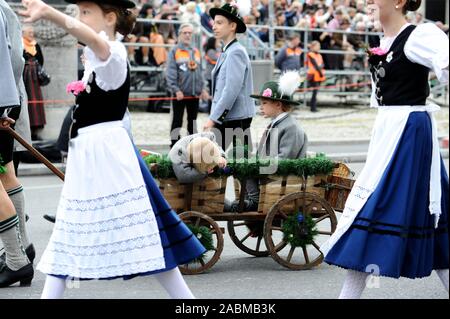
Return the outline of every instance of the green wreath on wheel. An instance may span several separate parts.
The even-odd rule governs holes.
[[[297,213],[289,216],[284,221],[282,227],[283,236],[285,241],[294,247],[300,247],[304,248],[309,245],[313,243],[315,238],[318,234],[317,226],[312,217],[308,215],[304,216],[301,212],[297,212]]]
[[[213,239],[213,235],[212,232],[209,227],[203,226],[196,226],[191,224],[187,224],[187,226],[204,247],[207,251],[204,253],[196,259],[196,261],[203,260],[205,257],[206,252],[210,251],[215,250]]]

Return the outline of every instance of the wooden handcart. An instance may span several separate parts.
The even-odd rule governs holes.
[[[354,181],[347,166],[338,162],[330,175],[317,175],[304,178],[296,176],[282,176],[268,175],[260,180],[260,197],[257,211],[243,212],[246,180],[235,181],[235,194],[239,201],[239,212],[224,212],[225,191],[228,177],[214,178],[209,177],[200,183],[190,184],[180,184],[176,178],[158,178],[160,190],[171,206],[200,239],[205,235],[205,230],[213,237],[208,242],[214,244],[202,257],[180,267],[183,274],[200,274],[211,268],[220,258],[224,245],[225,227],[220,227],[218,222],[226,222],[229,236],[239,249],[255,257],[271,256],[278,264],[293,270],[305,270],[320,265],[324,258],[319,246],[332,235],[337,225],[336,211],[342,211],[346,200]],[[314,239],[303,245],[292,245],[286,236],[285,225],[300,214],[314,226]]]

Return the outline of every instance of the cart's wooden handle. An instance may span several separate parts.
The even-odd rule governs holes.
[[[10,127],[10,125],[14,124],[15,122],[14,120],[8,117],[3,117],[2,116],[1,121],[0,129],[5,130]]]
[[[352,187],[341,185],[333,183],[327,183],[323,185],[321,185],[319,186],[323,186],[327,188],[333,188],[338,189],[347,190],[351,191],[352,189]]]

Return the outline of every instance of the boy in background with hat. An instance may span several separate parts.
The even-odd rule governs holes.
[[[236,34],[246,32],[246,26],[241,17],[250,14],[251,4],[249,0],[242,0],[238,2],[225,3],[221,8],[212,8],[209,13],[214,20],[213,30],[215,37],[224,43],[223,51],[218,60],[215,67],[212,71],[212,91],[213,97],[210,116],[204,127],[205,131],[213,129],[222,148],[226,150],[232,141],[235,146],[237,137],[246,145],[251,146],[250,125],[255,112],[255,106],[250,96],[253,91],[253,84],[251,64],[246,49],[236,40]]]

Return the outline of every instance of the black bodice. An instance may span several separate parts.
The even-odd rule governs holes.
[[[130,85],[130,73],[128,68],[126,80],[118,89],[109,91],[102,90],[97,84],[95,80],[95,72],[92,73],[88,82],[85,90],[78,95],[76,99],[76,104],[73,110],[73,122],[71,132],[71,139],[77,135],[78,129],[88,126],[105,122],[122,120],[125,114],[128,104]]]
[[[407,27],[397,36],[388,52],[382,56],[373,56],[369,58],[371,74],[376,87],[376,98],[380,106],[411,105],[425,105],[429,92],[429,83],[428,85],[429,69],[425,66],[412,62],[407,58],[404,52],[404,48],[407,41],[415,26],[411,25]]]

